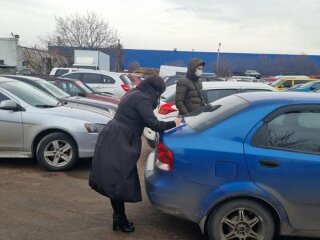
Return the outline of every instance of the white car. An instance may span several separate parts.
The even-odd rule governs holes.
[[[246,76],[252,76],[256,78],[260,78],[261,76],[261,74],[255,70],[246,70],[244,74]]]
[[[238,93],[250,92],[269,91],[278,91],[271,86],[264,84],[260,83],[244,82],[222,82],[203,82],[204,99],[206,103],[210,103],[227,96]],[[171,121],[178,116],[178,111],[175,104],[176,85],[171,85],[173,86],[167,87],[166,91],[162,94],[160,102],[160,106],[154,112],[158,119],[164,121]],[[148,128],[144,128],[144,134],[150,146],[154,147],[155,132]]]
[[[134,86],[133,84],[126,74],[122,73],[111,72],[103,70],[83,70],[79,71],[62,75],[61,77],[66,78],[76,79],[81,81],[87,84],[97,92],[106,93],[111,95],[116,98],[121,98],[127,91],[131,90]]]
[[[76,68],[62,68],[54,67],[51,71],[49,75],[51,76],[58,77],[59,77],[65,74],[81,70],[82,69]]]
[[[229,78],[228,77],[227,81],[238,82],[238,81],[242,82],[240,81],[245,82],[256,82],[258,81],[255,77],[251,76],[233,76]]]

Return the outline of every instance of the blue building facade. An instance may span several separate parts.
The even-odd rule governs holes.
[[[243,72],[249,69],[254,69],[259,71],[264,75],[295,74],[320,74],[320,55],[294,55],[272,54],[229,53],[225,53],[221,52],[219,60],[219,72],[224,74],[228,73]],[[129,49],[122,49],[120,54],[117,48],[110,49],[104,48],[106,49],[97,49],[110,55],[111,63],[111,70],[116,70],[116,67],[120,65],[120,68],[128,70],[133,63],[138,63],[141,67],[148,68],[158,68],[162,65],[183,66],[187,66],[189,59],[197,57],[203,59],[206,63],[205,72],[217,72],[217,52],[204,52],[182,51],[147,50]],[[54,51],[69,57],[72,59],[74,49],[80,49],[78,48],[49,46],[49,50]],[[117,60],[121,55],[121,61]]]
[[[320,70],[320,56],[314,55],[297,55],[263,54],[235,53],[220,53],[219,62],[219,72],[243,72],[249,69],[254,69],[259,71],[266,75],[291,74],[318,74]],[[163,65],[187,66],[189,59],[195,57],[203,59],[206,63],[206,72],[217,72],[217,52],[201,52],[179,51],[142,50],[130,49],[125,49],[124,54],[124,67],[128,68],[132,62],[138,62],[141,67],[158,68]]]

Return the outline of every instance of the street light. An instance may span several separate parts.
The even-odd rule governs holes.
[[[218,45],[217,59],[216,68],[217,75],[219,76],[219,67],[220,53],[220,48],[222,43],[220,42]]]

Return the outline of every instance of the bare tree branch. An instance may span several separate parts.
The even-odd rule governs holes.
[[[40,38],[40,41],[44,42],[48,42],[51,44],[61,46],[79,47],[83,47],[92,49],[99,48],[106,48],[116,44],[118,37],[117,30],[110,26],[108,21],[106,21],[95,13],[93,12],[88,12],[83,15],[77,13],[73,15],[62,17],[55,17],[56,24],[56,28],[53,33]]]

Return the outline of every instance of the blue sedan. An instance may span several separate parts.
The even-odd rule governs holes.
[[[320,95],[304,93],[271,93],[249,93],[233,95],[214,102],[185,119],[186,124],[160,136],[157,149],[148,158],[145,171],[146,189],[150,202],[162,211],[188,219],[199,224],[203,232],[206,231],[211,239],[224,240],[234,239],[245,240],[257,239],[270,240],[276,235],[320,237]]]

